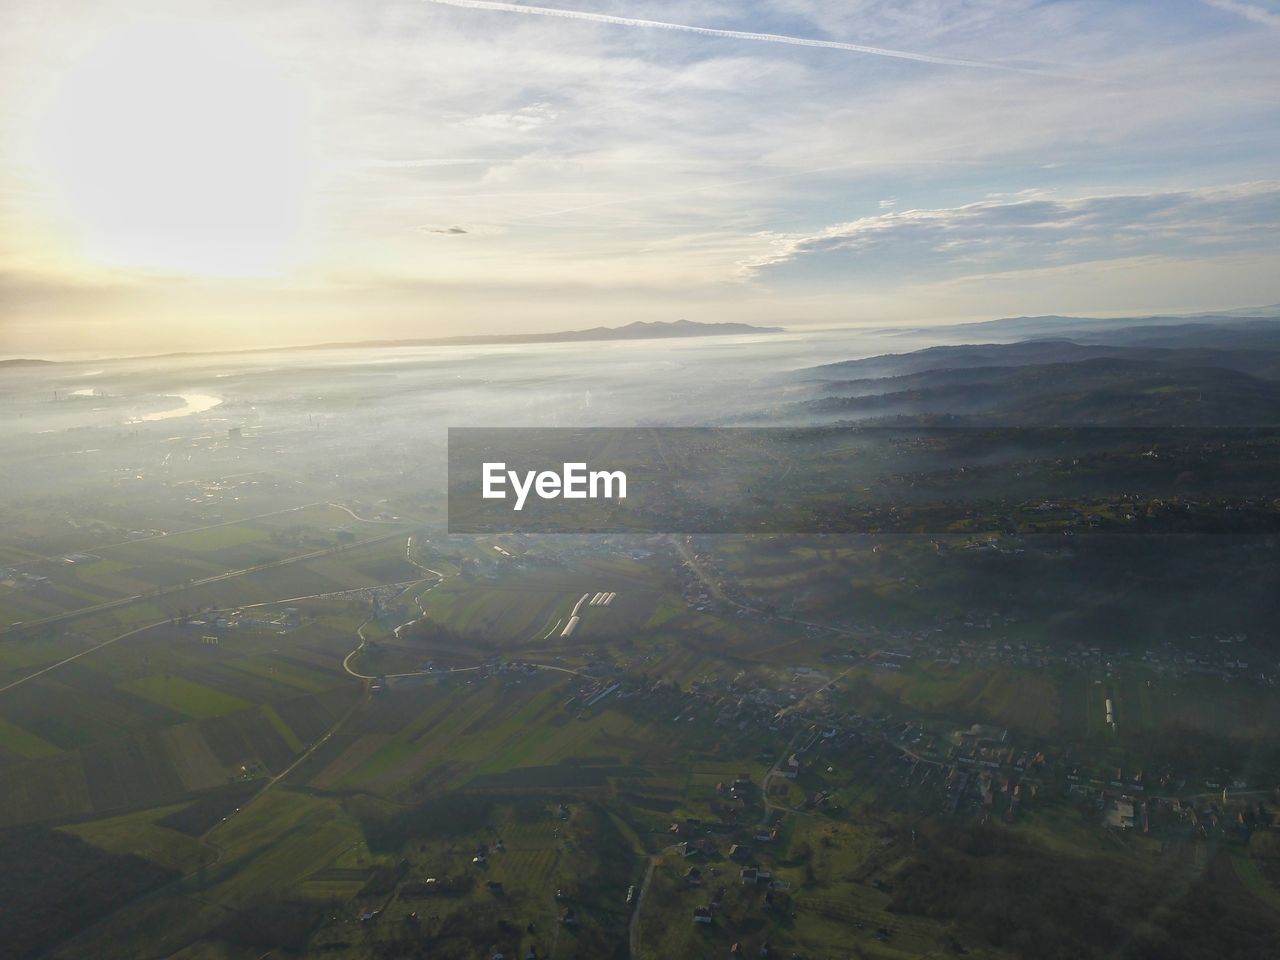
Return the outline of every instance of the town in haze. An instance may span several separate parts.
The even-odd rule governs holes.
[[[1130,3],[584,0],[570,7],[468,0],[44,4],[14,0],[0,39],[0,957],[60,960],[672,960],[746,957],[791,960],[1265,960],[1280,942],[1280,184],[1276,179],[1279,7],[1269,0]]]

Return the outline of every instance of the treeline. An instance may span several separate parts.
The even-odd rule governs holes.
[[[214,932],[216,936],[227,943],[257,949],[284,949],[297,952],[305,949],[314,930],[338,904],[306,899],[288,899],[280,896],[263,895],[242,906],[220,923]]]
[[[481,829],[490,821],[494,803],[493,798],[480,794],[458,792],[428,799],[408,809],[390,812],[354,805],[353,809],[360,821],[369,850],[379,852],[397,852],[413,840],[435,840],[467,835]]]

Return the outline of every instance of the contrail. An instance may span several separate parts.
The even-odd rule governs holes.
[[[504,12],[578,20],[606,24],[683,32],[729,39],[767,42],[844,51],[940,65],[1042,74],[1046,71],[989,62],[945,57],[866,45],[765,33],[730,30],[619,16],[601,13],[480,0],[422,0],[431,4],[477,10]]]

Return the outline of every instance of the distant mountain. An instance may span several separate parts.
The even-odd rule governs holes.
[[[750,324],[733,322],[703,323],[683,319],[675,321],[636,321],[620,327],[599,326],[581,330],[544,333],[466,336],[417,341],[405,341],[426,344],[546,343],[594,341],[636,340],[773,333],[782,332],[783,328],[758,326]]]
[[[787,421],[850,421],[963,423],[975,425],[1020,424],[1234,426],[1280,424],[1280,320],[1234,320],[1221,325],[1202,323],[1123,328],[1099,343],[1078,343],[1078,339],[1031,339],[1008,343],[961,344],[828,364],[797,372],[793,378],[808,384],[813,397],[778,411]]]
[[[774,333],[784,331],[779,327],[765,327],[733,322],[703,323],[682,319],[677,321],[636,321],[620,327],[601,326],[579,330],[521,334],[488,334],[447,337],[322,343],[293,348],[309,350],[374,347],[507,345],[601,341],[622,341]]]
[[[54,361],[30,358],[14,358],[10,359],[0,359],[0,368],[7,367],[42,366],[54,363]]]
[[[1168,327],[1126,327],[1098,337],[1042,338],[1015,341],[934,346],[907,353],[884,355],[823,365],[798,372],[800,379],[839,380],[861,380],[902,376],[915,373],[986,367],[1010,367],[1054,363],[1069,363],[1102,358],[1124,359],[1178,367],[1220,367],[1280,380],[1280,321],[1263,320],[1224,325],[1192,324]]]
[[[1224,311],[1220,311],[1218,315],[1233,317],[1280,317],[1280,304],[1273,304],[1264,306],[1241,308]]]
[[[286,348],[260,348],[232,351],[212,351],[222,353],[252,353],[275,349],[311,350],[419,346],[466,346],[607,341],[621,341],[776,333],[784,331],[779,327],[766,327],[734,322],[704,323],[682,319],[675,321],[636,321],[620,327],[601,326],[579,330],[521,334],[484,334],[431,338],[326,342]]]
[[[1190,314],[1146,315],[1105,318],[1056,315],[1021,316],[910,331],[914,333],[926,333],[948,339],[975,334],[984,338],[999,337],[1088,337],[1105,336],[1107,331],[1145,327],[1169,327],[1195,324],[1212,325],[1232,324],[1247,320],[1280,320],[1280,305],[1264,306]]]
[[[864,419],[996,425],[1166,425],[1235,426],[1280,423],[1280,383],[1226,368],[1163,365],[1134,360],[1097,358],[1073,362],[929,371],[900,377],[829,385],[834,394],[803,403],[802,411],[821,420]]]
[[[144,355],[149,359],[164,357],[249,354],[290,350],[318,350],[418,346],[465,346],[606,341],[623,341],[718,336],[768,334],[783,332],[785,328],[760,326],[734,322],[703,323],[683,319],[675,321],[636,321],[620,327],[597,326],[589,329],[543,333],[472,335],[450,337],[327,342],[286,347],[260,347],[232,350],[186,351]],[[50,360],[15,359],[0,361],[0,367],[58,363]],[[141,359],[145,357],[117,357],[105,359]]]

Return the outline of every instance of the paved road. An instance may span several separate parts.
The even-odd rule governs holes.
[[[172,618],[166,619],[142,626],[102,642],[14,681],[0,688],[0,694],[39,677],[110,645],[134,635],[170,623]]]

